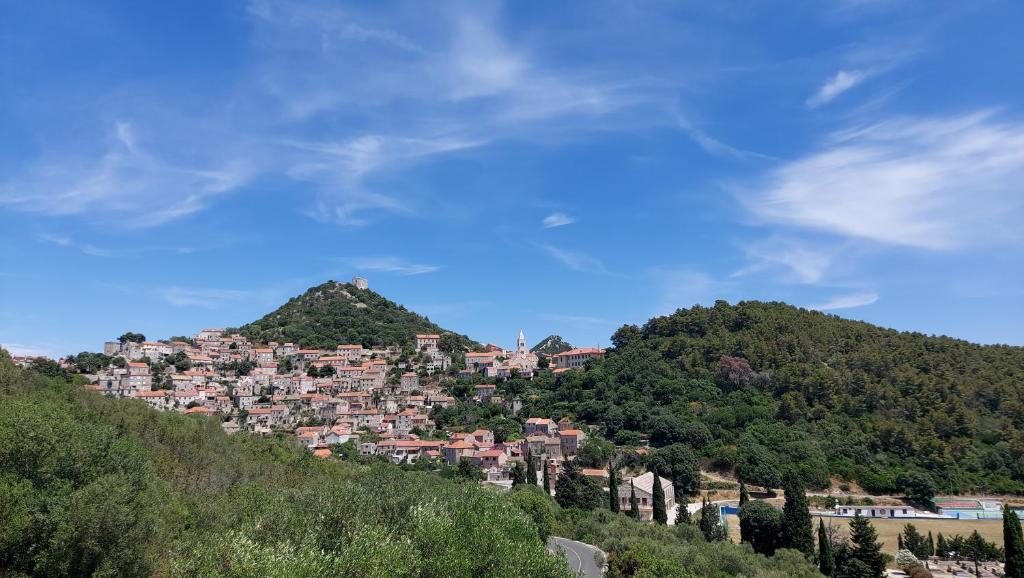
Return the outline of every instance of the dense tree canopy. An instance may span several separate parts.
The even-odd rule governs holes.
[[[332,349],[339,344],[361,344],[366,347],[398,345],[403,346],[414,343],[414,338],[417,333],[444,334],[450,333],[421,315],[416,314],[370,290],[361,290],[350,284],[331,281],[309,289],[303,294],[293,298],[276,310],[260,319],[239,328],[237,332],[257,342],[293,342],[303,347]],[[462,335],[454,334],[443,342],[446,348],[465,350],[477,348],[479,344]]]
[[[991,491],[1024,494],[1024,347],[981,346],[954,339],[899,332],[777,303],[743,302],[733,305],[720,301],[710,308],[699,306],[649,320],[643,327],[625,326],[616,332],[606,359],[591,362],[586,370],[543,375],[533,380],[526,410],[530,415],[570,416],[602,426],[604,436],[621,444],[636,444],[647,438],[655,447],[683,443],[717,467],[734,468],[748,483],[778,487],[783,470],[795,469],[809,489],[828,487],[830,475],[858,481],[867,491],[886,493],[910,491],[923,498],[929,487],[919,481],[932,479],[935,492],[956,493],[982,484]]]

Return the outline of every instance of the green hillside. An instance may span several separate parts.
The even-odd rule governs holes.
[[[223,433],[217,419],[151,410],[141,402],[107,398],[78,386],[15,367],[6,352],[0,349],[0,576],[217,577],[440,576],[570,576],[564,562],[549,556],[532,520],[510,500],[473,483],[457,483],[429,473],[405,472],[391,465],[367,466],[317,459],[289,439]]]
[[[573,349],[573,346],[558,335],[550,335],[533,346],[530,351],[537,354],[541,354],[552,355]]]
[[[900,492],[911,483],[908,474],[921,474],[941,492],[979,491],[1024,493],[1024,347],[978,345],[955,339],[895,331],[779,303],[743,302],[733,305],[719,301],[713,308],[696,307],[649,320],[643,327],[624,326],[613,335],[613,348],[604,361],[593,363],[588,371],[541,377],[532,384],[536,391],[530,410],[552,415],[571,414],[602,426],[607,437],[629,444],[647,436],[654,446],[682,443],[693,447],[719,468],[734,468],[749,481],[775,484],[781,471],[793,465],[812,486],[826,487],[829,474],[856,481],[874,492]]]
[[[350,283],[328,282],[309,289],[301,295],[293,298],[276,310],[260,319],[236,329],[243,335],[258,342],[293,342],[302,347],[332,349],[339,344],[361,344],[366,347],[395,345],[408,346],[413,344],[416,333],[452,334],[452,343],[464,349],[472,349],[480,346],[466,336],[453,333],[433,323],[428,319],[405,308],[368,289],[360,290]]]

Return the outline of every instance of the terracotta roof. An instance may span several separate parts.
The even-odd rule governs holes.
[[[473,445],[461,440],[443,446],[444,448],[449,449],[474,449]]]
[[[597,355],[604,354],[604,350],[597,348],[577,348],[575,349],[569,350],[555,355],[558,356],[564,356],[579,355],[588,354]]]
[[[321,458],[327,458],[331,456],[331,450],[326,448],[321,448],[313,451],[313,456]]]

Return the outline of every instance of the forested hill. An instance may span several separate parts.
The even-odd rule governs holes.
[[[257,576],[318,577],[322,576],[413,577],[503,575],[569,577],[565,562],[548,555],[535,523],[512,501],[473,483],[457,483],[432,474],[402,471],[391,465],[367,466],[318,458],[287,438],[244,434],[225,435],[218,419],[156,411],[137,401],[110,398],[76,385],[15,367],[7,353],[0,348],[0,576],[236,577]]]
[[[302,347],[332,349],[340,344],[361,344],[367,347],[397,345],[406,346],[414,343],[414,336],[419,333],[440,334],[451,334],[453,342],[465,349],[474,349],[480,345],[465,336],[451,332],[433,323],[427,318],[409,310],[369,289],[358,289],[352,284],[329,281],[321,285],[313,287],[262,318],[237,329],[241,334],[258,342],[292,342]]]
[[[643,327],[625,326],[613,334],[613,348],[603,362],[593,363],[584,375],[562,375],[537,402],[604,424],[607,436],[625,441],[647,434],[654,445],[684,442],[725,468],[735,466],[740,474],[773,482],[779,470],[792,465],[804,471],[811,484],[825,486],[829,473],[861,482],[867,489],[880,492],[902,491],[912,472],[930,477],[940,491],[1024,491],[1024,347],[982,346],[950,338],[900,332],[778,303],[743,302],[733,305],[720,301],[710,308],[696,307],[649,320]]]

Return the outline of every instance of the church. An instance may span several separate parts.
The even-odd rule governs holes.
[[[483,370],[486,377],[497,377],[508,378],[515,372],[522,377],[531,378],[538,367],[539,357],[528,349],[524,332],[520,329],[515,350],[505,350],[497,351],[497,347],[485,353],[466,353],[467,371],[474,371]]]

